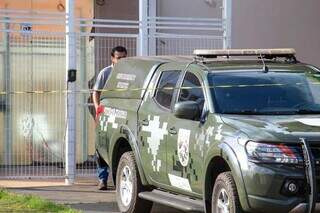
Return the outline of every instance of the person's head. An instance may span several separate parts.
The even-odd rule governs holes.
[[[113,48],[111,52],[111,61],[114,66],[121,58],[125,58],[127,55],[127,51],[125,47],[121,46],[117,46]]]

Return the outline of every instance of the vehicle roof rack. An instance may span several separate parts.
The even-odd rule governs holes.
[[[228,57],[233,56],[256,56],[261,57],[267,59],[272,59],[280,57],[282,58],[293,59],[296,61],[295,56],[296,52],[295,49],[291,48],[284,48],[282,49],[198,49],[194,50],[194,56],[206,59],[204,58],[216,58],[219,56],[224,56]]]

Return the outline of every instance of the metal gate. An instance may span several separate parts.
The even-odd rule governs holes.
[[[31,11],[0,9],[0,136],[0,178],[45,178],[52,177],[65,178],[66,100],[67,89],[66,80],[66,66],[65,13],[54,13]],[[90,176],[95,175],[94,151],[94,128],[95,124],[88,110],[87,98],[89,98],[88,81],[102,69],[110,63],[110,52],[113,46],[122,45],[128,48],[128,56],[135,56],[139,51],[139,30],[143,25],[138,21],[90,19],[76,18],[77,71],[76,118],[76,176]],[[188,19],[164,17],[149,17],[146,26],[148,30],[148,54],[153,55],[181,55],[192,54],[192,50],[196,48],[224,48],[226,25],[224,19]]]

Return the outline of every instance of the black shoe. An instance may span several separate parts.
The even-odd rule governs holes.
[[[107,182],[103,180],[99,180],[98,189],[101,190],[107,190]]]

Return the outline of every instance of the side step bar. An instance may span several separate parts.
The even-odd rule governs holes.
[[[154,190],[150,192],[140,192],[138,196],[143,199],[147,200],[167,206],[168,206],[188,212],[204,212],[204,205],[202,201],[203,200],[195,200],[185,196],[180,195],[176,195],[171,193],[158,190]]]

